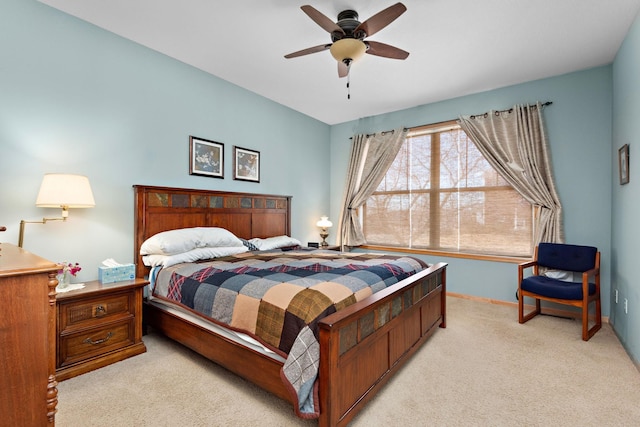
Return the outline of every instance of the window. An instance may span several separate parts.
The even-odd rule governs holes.
[[[490,165],[456,122],[452,121],[410,130],[394,162],[375,192],[368,199],[363,210],[363,230],[368,244],[395,247],[426,249],[456,252],[512,256],[530,256],[532,251],[533,229],[533,206],[518,194]]]

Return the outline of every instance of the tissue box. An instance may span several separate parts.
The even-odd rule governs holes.
[[[99,267],[99,281],[104,284],[113,282],[133,280],[135,277],[135,264],[124,264],[119,266],[113,267]]]

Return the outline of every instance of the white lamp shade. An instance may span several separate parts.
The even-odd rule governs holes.
[[[346,59],[356,61],[364,55],[367,49],[367,47],[363,41],[352,38],[343,38],[333,43],[330,49],[331,54],[336,60],[341,62]]]
[[[327,216],[322,216],[320,220],[318,221],[316,225],[321,228],[328,228],[332,227],[333,224],[332,223],[328,218]]]
[[[86,208],[95,207],[95,202],[88,178],[82,175],[66,174],[55,174],[51,173],[44,175],[36,201],[36,206],[41,207],[51,207]]]

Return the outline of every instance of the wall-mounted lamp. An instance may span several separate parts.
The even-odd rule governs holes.
[[[43,207],[62,208],[62,216],[55,218],[44,218],[40,221],[29,221],[21,220],[20,225],[18,246],[22,248],[24,237],[24,227],[26,223],[40,223],[44,224],[48,221],[66,221],[69,208],[87,208],[94,207],[95,203],[88,178],[86,176],[69,174],[45,174],[36,200],[36,206]]]
[[[329,234],[327,230],[328,228],[332,227],[332,223],[328,218],[327,216],[321,216],[321,218],[317,223],[316,225],[321,228],[320,236],[322,237],[321,247],[329,246],[328,245],[327,241],[326,243],[326,238],[327,238]]]

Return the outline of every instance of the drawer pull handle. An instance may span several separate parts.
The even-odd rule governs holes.
[[[99,305],[95,307],[95,316],[97,317],[101,317],[105,315],[106,315],[106,310],[103,305]]]
[[[110,331],[105,338],[94,341],[90,338],[85,339],[83,342],[83,343],[87,343],[93,345],[98,345],[107,342],[113,335],[112,331],[111,333]]]

